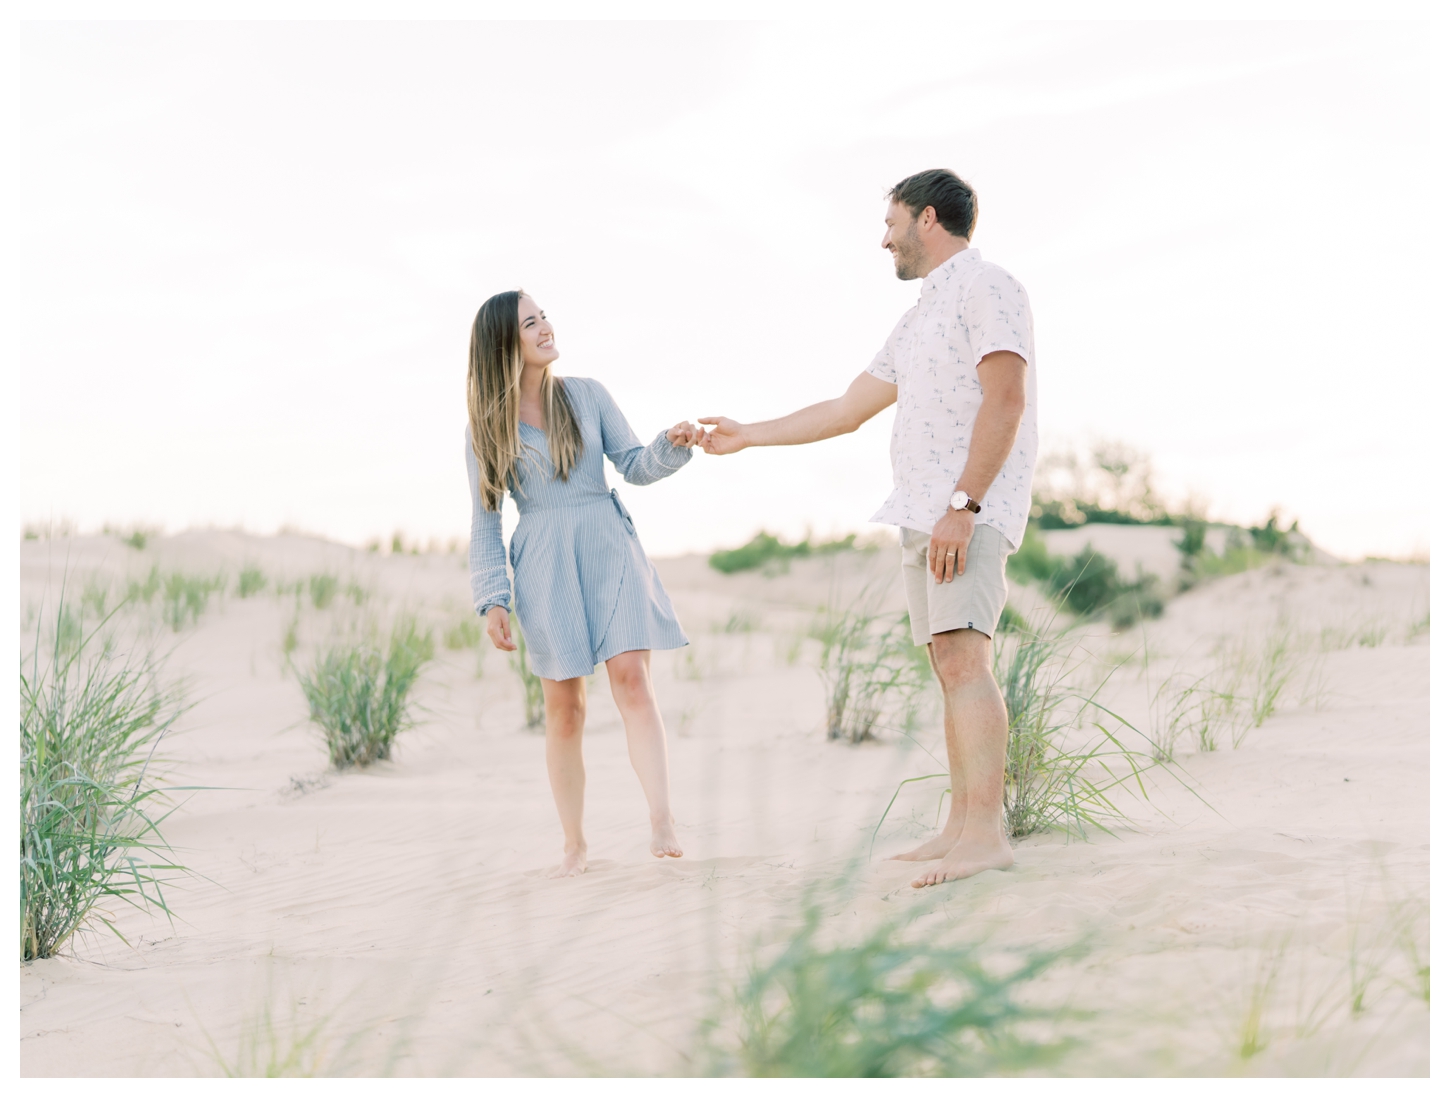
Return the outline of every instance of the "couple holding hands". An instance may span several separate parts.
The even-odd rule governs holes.
[[[721,416],[679,423],[643,446],[599,381],[553,375],[554,331],[537,302],[520,291],[501,292],[484,303],[474,321],[469,352],[466,460],[473,507],[470,566],[473,601],[496,648],[515,651],[509,616],[511,604],[544,691],[546,768],[565,836],[564,859],[552,876],[575,876],[588,868],[583,828],[585,677],[603,662],[624,723],[630,760],[643,786],[651,818],[651,854],[681,857],[671,809],[665,731],[650,679],[649,653],[689,643],[625,508],[604,479],[605,456],[630,484],[650,484],[684,467],[694,446],[720,456],[752,446],[798,445],[848,433],[895,402],[897,409],[891,444],[894,491],[870,521],[899,526],[912,640],[927,647],[942,692],[952,799],[948,819],[939,835],[896,858],[931,863],[912,883],[924,887],[1013,864],[1001,817],[1008,713],[991,671],[991,639],[1006,600],[1005,562],[1025,532],[1037,446],[1035,360],[1031,309],[1021,284],[968,245],[977,217],[977,194],[953,172],[938,168],[911,176],[889,191],[882,246],[892,254],[898,279],[923,279],[920,300],[903,317],[873,361],[841,395],[779,418],[745,425]],[[520,519],[505,552],[500,511],[505,495],[513,496]]]

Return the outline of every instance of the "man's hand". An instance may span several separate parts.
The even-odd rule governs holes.
[[[744,425],[725,417],[701,417],[699,423],[711,425],[715,428],[704,435],[702,448],[707,454],[722,455],[738,452],[748,446],[745,436]]]
[[[671,428],[666,432],[667,438],[675,448],[689,448],[701,443],[705,436],[704,429],[687,420],[682,422]]]
[[[929,545],[928,568],[938,583],[950,583],[955,576],[964,573],[967,548],[974,533],[975,517],[971,511],[964,510],[949,510],[934,527]]]
[[[489,638],[497,649],[505,651],[517,651],[517,645],[512,641],[510,627],[509,612],[503,607],[497,605],[489,608],[486,615],[486,630]]]

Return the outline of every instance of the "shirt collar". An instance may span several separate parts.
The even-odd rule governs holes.
[[[956,253],[930,272],[924,279],[921,292],[923,296],[934,293],[952,280],[969,264],[980,261],[980,251],[975,248],[966,248]]]

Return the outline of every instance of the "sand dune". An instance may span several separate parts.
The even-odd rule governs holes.
[[[792,926],[803,886],[838,872],[863,848],[899,781],[936,770],[940,732],[852,747],[825,741],[817,643],[803,636],[819,604],[901,606],[892,550],[799,562],[785,575],[718,576],[696,557],[658,562],[693,644],[655,657],[656,682],[669,730],[683,860],[662,863],[647,856],[644,806],[603,676],[591,684],[586,754],[591,871],[579,880],[547,880],[561,843],[536,735],[523,730],[521,692],[499,653],[440,648],[418,696],[425,712],[392,761],[363,772],[331,773],[282,650],[289,627],[300,640],[296,658],[349,623],[408,610],[443,630],[467,615],[466,562],[455,554],[378,556],[309,538],[193,531],[135,551],[107,537],[24,543],[21,555],[22,632],[34,629],[46,590],[144,576],[152,565],[202,574],[257,566],[275,583],[333,573],[343,588],[325,611],[298,594],[228,595],[179,633],[156,632],[197,703],[169,746],[175,784],[203,785],[168,822],[166,834],[194,876],[171,893],[177,922],[117,911],[132,947],[96,933],[77,940],[70,955],[21,966],[20,1064],[24,1075],[210,1074],[248,1064],[247,1041],[270,1029],[286,1044],[321,1019],[318,1071],[430,1074],[678,1073],[690,1069],[696,1023],[754,945]],[[1113,637],[1104,625],[1084,630],[1082,674],[1113,672],[1100,699],[1133,724],[1150,729],[1163,681],[1212,675],[1279,638],[1292,654],[1292,673],[1276,714],[1213,752],[1179,744],[1180,781],[1151,773],[1151,802],[1125,801],[1135,826],[1081,841],[1050,833],[1022,840],[1014,869],[935,889],[925,903],[1005,945],[1090,941],[1087,952],[1044,983],[1042,993],[1094,1012],[1095,1039],[1058,1069],[1072,1072],[1427,1074],[1429,1010],[1414,992],[1405,940],[1429,950],[1429,568],[1380,563],[1272,567],[1215,581],[1172,600],[1163,618]],[[921,782],[897,802],[854,889],[831,909],[833,929],[844,936],[911,902],[913,866],[879,860],[929,829],[941,787]],[[1234,1054],[1256,989],[1264,984],[1264,1050],[1245,1062]],[[1358,1014],[1346,1004],[1351,960],[1371,976]],[[1029,613],[1042,597],[1014,585],[1013,603]]]

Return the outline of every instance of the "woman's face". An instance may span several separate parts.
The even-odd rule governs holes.
[[[527,295],[520,295],[518,319],[522,354],[525,365],[540,368],[557,359],[560,355],[555,346],[553,328],[535,301]]]

